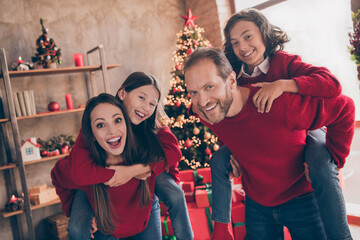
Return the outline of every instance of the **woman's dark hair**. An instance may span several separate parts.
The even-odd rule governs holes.
[[[168,164],[165,153],[158,138],[156,134],[157,130],[156,123],[156,117],[158,106],[156,106],[153,114],[147,119],[143,121],[137,125],[132,124],[133,132],[135,136],[137,153],[141,163],[146,164],[150,162],[156,162],[164,160],[168,168]],[[148,85],[153,85],[159,94],[158,103],[161,98],[161,93],[158,80],[153,76],[149,74],[142,72],[134,72],[127,77],[116,94],[116,98],[120,100],[119,95],[119,91],[123,89],[128,93],[137,88]]]
[[[96,140],[92,131],[91,124],[91,114],[95,107],[101,104],[106,103],[111,104],[119,108],[123,114],[127,130],[127,137],[126,137],[124,150],[122,154],[125,164],[128,165],[136,164],[140,162],[135,150],[135,141],[131,126],[131,122],[127,116],[126,111],[122,103],[112,95],[106,93],[102,93],[97,96],[90,99],[87,104],[83,114],[81,125],[82,129],[82,133],[90,149],[91,156],[98,165],[105,167],[106,165],[107,155],[106,151],[102,148]],[[120,217],[111,215],[113,209],[108,193],[108,187],[102,183],[94,185],[93,189],[94,191],[94,195],[95,217],[100,231],[106,234],[111,234],[115,229],[114,221],[118,221]],[[147,181],[140,180],[140,206],[147,206],[151,200],[151,196]]]
[[[253,22],[259,29],[261,33],[263,40],[265,44],[266,50],[264,54],[264,58],[270,56],[279,51],[283,50],[284,44],[290,40],[285,32],[283,32],[280,28],[276,26],[271,24],[267,19],[259,10],[255,9],[249,8],[236,13],[228,20],[224,30],[225,41],[223,47],[226,56],[229,60],[235,71],[237,72],[240,70],[242,62],[238,60],[233,50],[231,42],[230,33],[234,26],[241,20]]]

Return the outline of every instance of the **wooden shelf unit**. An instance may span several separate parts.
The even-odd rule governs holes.
[[[0,134],[0,142],[4,139],[3,143],[5,150],[5,159],[1,163],[0,170],[5,172],[4,176],[9,200],[12,192],[24,192],[24,197],[25,209],[20,211],[10,212],[1,211],[0,213],[3,217],[10,219],[13,232],[21,232],[27,236],[27,239],[34,240],[36,239],[32,218],[32,210],[41,208],[60,203],[60,200],[57,200],[43,204],[32,206],[29,199],[27,181],[25,171],[25,166],[32,164],[41,164],[41,163],[62,158],[69,154],[64,154],[56,156],[46,157],[33,161],[23,162],[21,154],[20,134],[18,124],[20,122],[38,118],[55,117],[60,115],[78,113],[84,111],[84,107],[70,110],[62,110],[51,112],[40,113],[32,116],[16,117],[15,109],[13,99],[13,94],[11,86],[13,79],[19,79],[27,77],[44,76],[62,74],[89,73],[90,77],[86,83],[90,89],[89,98],[95,95],[93,86],[93,82],[95,81],[93,72],[98,71],[102,72],[102,81],[104,89],[102,92],[110,92],[107,70],[115,68],[120,66],[120,64],[106,64],[104,49],[104,45],[100,45],[86,52],[89,63],[89,55],[97,51],[99,54],[100,65],[96,65],[77,67],[72,67],[53,69],[39,69],[24,71],[8,71],[8,67],[5,53],[5,49],[0,49],[0,65],[1,69],[0,76],[0,81],[4,81],[0,88],[0,97],[2,97],[5,116],[0,119],[0,130],[5,129],[4,134]],[[17,189],[16,180],[12,172],[16,167],[19,171],[21,186],[21,190]],[[20,221],[16,216],[25,213],[27,228],[27,232],[24,231]],[[2,86],[5,88],[2,90]]]

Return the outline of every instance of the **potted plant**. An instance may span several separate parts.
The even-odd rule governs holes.
[[[354,28],[353,33],[349,33],[349,35],[350,39],[349,39],[351,46],[349,46],[349,50],[351,54],[351,59],[357,64],[358,70],[358,79],[360,80],[360,34],[360,8],[356,13],[352,12],[352,17],[354,25]]]

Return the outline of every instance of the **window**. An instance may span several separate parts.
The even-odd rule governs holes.
[[[27,148],[24,150],[26,151],[26,155],[33,155],[34,153],[33,148],[31,147]]]

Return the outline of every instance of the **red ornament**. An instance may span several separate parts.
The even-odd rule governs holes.
[[[192,141],[189,139],[188,138],[185,142],[184,146],[188,148],[190,148],[192,145]]]
[[[61,149],[61,153],[64,154],[68,153],[69,151],[69,146],[68,145],[64,145]]]
[[[41,156],[44,157],[48,156],[48,151],[44,150],[41,151]]]
[[[175,104],[175,105],[178,109],[181,105],[181,102],[180,101],[176,101]]]
[[[184,24],[184,26],[188,26],[189,29],[191,25],[194,29],[195,27],[195,25],[194,20],[198,18],[198,16],[193,16],[192,13],[191,9],[188,9],[188,14],[187,16],[183,15],[182,18],[184,18],[186,20]]]
[[[211,155],[211,151],[210,148],[206,148],[205,151],[206,156],[207,155]]]
[[[51,111],[58,111],[60,108],[59,104],[56,102],[50,102],[48,106],[48,110]]]
[[[194,51],[192,50],[194,49],[190,48],[186,51],[186,55],[188,56]]]
[[[177,91],[177,88],[173,88],[172,91],[174,95]]]
[[[188,97],[190,100],[191,96],[189,92],[187,95],[187,99]]]
[[[198,44],[197,40],[193,39],[193,41],[192,39],[193,45],[197,46],[199,43]]]
[[[181,88],[179,88],[181,87],[177,88],[177,92],[181,92]]]
[[[176,70],[181,71],[182,69],[182,65],[181,64],[177,64],[176,66]]]

